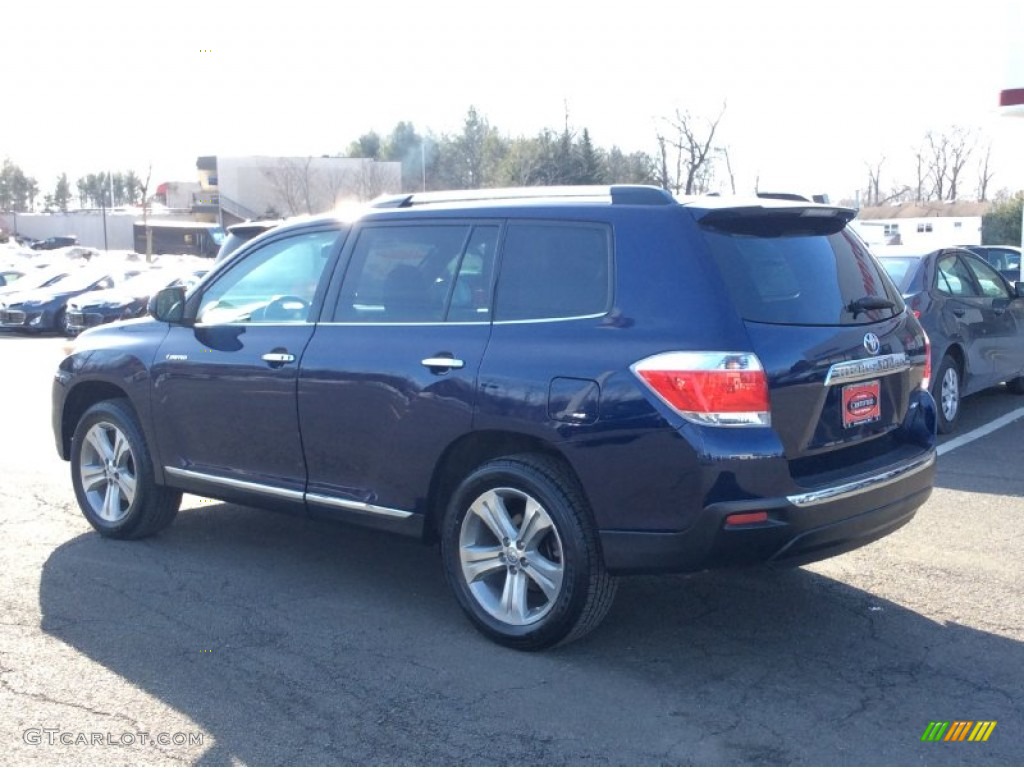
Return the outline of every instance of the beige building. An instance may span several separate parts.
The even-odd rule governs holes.
[[[365,201],[386,193],[401,192],[401,162],[380,162],[364,158],[243,156],[239,157],[204,156],[197,159],[199,188],[193,195],[192,211],[215,213],[225,225],[247,219],[320,213],[329,210],[346,201]]]

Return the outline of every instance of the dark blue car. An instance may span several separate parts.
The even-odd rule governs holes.
[[[0,327],[26,332],[56,332],[71,334],[66,307],[69,300],[88,292],[113,288],[131,275],[138,274],[138,269],[110,269],[90,266],[70,270],[66,276],[40,287],[19,291],[3,296],[0,300]]]
[[[907,304],[919,319],[930,339],[934,376],[931,390],[938,405],[938,430],[944,433],[952,432],[959,418],[963,397],[1005,382],[1011,392],[1024,395],[1024,298],[1020,283],[1012,284],[980,257],[963,248],[946,248],[922,255],[884,256],[879,259],[899,287]]]
[[[445,574],[462,609],[483,634],[514,648],[539,649],[579,637],[595,627],[610,608],[618,574],[688,571],[751,563],[802,564],[862,546],[905,525],[932,491],[936,408],[927,387],[929,356],[926,336],[889,277],[847,225],[854,211],[800,201],[711,197],[680,200],[657,188],[615,186],[456,192],[389,197],[358,213],[283,223],[214,267],[197,289],[165,288],[150,302],[153,317],[87,330],[58,368],[53,391],[53,430],[85,517],[103,536],[130,539],[153,535],[172,522],[184,491],[237,503],[342,520],[439,542]]]

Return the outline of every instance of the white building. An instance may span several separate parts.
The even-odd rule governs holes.
[[[986,202],[957,202],[929,201],[925,202],[862,208],[851,225],[870,246],[900,245],[907,249],[919,250],[923,253],[952,245],[976,245],[982,243],[982,218],[991,205]]]

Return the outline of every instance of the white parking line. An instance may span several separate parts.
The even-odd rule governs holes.
[[[955,438],[939,446],[937,450],[938,455],[942,455],[989,434],[1015,421],[1024,417],[1024,408],[1019,408],[987,424]]]

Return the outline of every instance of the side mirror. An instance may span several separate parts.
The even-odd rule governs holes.
[[[7,284],[6,280],[1,274],[0,276],[0,287],[5,287]]]
[[[159,321],[174,324],[184,324],[185,296],[185,289],[180,286],[172,286],[160,290],[151,297],[148,306],[149,314]]]
[[[1014,290],[1014,294],[1016,298],[1024,298],[1024,282],[1018,282],[1013,283]]]

